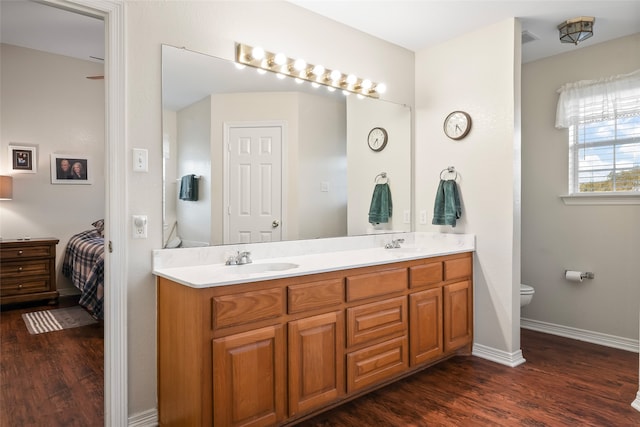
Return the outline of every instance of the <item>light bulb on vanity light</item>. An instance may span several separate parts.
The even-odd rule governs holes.
[[[337,70],[333,70],[330,74],[330,78],[333,83],[339,82],[339,81],[342,76],[342,74],[341,72]]]
[[[307,64],[305,60],[300,58],[299,58],[294,61],[293,68],[297,71],[302,71],[306,68]]]
[[[265,55],[265,52],[263,48],[259,47],[254,47],[251,52],[251,56],[256,60],[259,61],[263,59]]]
[[[383,83],[379,83],[375,88],[376,92],[377,92],[380,94],[382,94],[386,92],[386,85]]]
[[[274,58],[274,63],[278,65],[281,65],[285,64],[287,60],[286,56],[282,53],[277,53]]]

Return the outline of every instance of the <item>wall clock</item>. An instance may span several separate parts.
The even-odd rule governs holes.
[[[375,127],[369,132],[367,141],[370,149],[377,152],[382,151],[385,147],[388,141],[388,136],[387,132],[384,128],[380,127]]]
[[[472,123],[470,115],[468,113],[461,111],[454,111],[447,116],[444,121],[444,132],[446,136],[454,140],[459,140],[465,137],[469,132],[471,128],[471,123]]]

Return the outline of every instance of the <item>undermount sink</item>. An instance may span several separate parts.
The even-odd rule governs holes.
[[[391,254],[400,254],[404,255],[408,254],[419,253],[425,251],[425,248],[419,247],[399,247],[401,248],[396,248],[384,249],[387,251]]]
[[[236,274],[247,274],[268,272],[277,271],[283,271],[299,267],[299,265],[294,263],[282,262],[274,262],[272,263],[255,263],[239,265],[236,265],[225,267],[229,273]]]

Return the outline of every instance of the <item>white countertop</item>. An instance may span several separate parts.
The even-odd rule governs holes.
[[[197,265],[176,265],[169,262],[154,262],[154,274],[187,286],[197,288],[204,288],[283,278],[398,262],[466,252],[475,251],[475,236],[466,234],[418,233],[409,233],[406,243],[399,249],[387,249],[381,247],[350,249],[298,255],[278,256],[260,259],[253,255],[253,263],[245,265],[229,266],[222,263],[208,263]],[[278,271],[255,271],[264,268],[278,268],[291,267],[286,264],[294,264],[293,268],[289,268]],[[156,256],[162,256],[162,253],[154,254],[154,261]]]

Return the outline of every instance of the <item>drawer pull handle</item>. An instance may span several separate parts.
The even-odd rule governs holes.
[[[18,255],[22,255],[23,254],[23,250],[19,250],[18,253]]]
[[[18,272],[22,272],[23,271],[23,267],[18,267],[17,271],[18,269]]]
[[[19,289],[22,289],[23,287],[22,283],[21,285],[20,283],[18,286]]]

